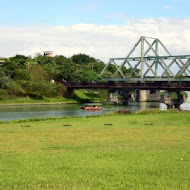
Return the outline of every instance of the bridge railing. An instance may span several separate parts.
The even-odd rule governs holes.
[[[67,83],[66,86],[67,88],[74,89],[117,89],[136,90],[162,90],[183,91],[190,91],[190,82],[170,82],[172,81],[167,82],[163,82],[159,81],[161,82],[135,82],[131,83],[121,82],[113,82],[97,83],[93,82],[93,83],[82,82],[76,83]]]

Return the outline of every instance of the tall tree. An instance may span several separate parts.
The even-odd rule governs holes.
[[[55,57],[53,58],[56,65],[61,65],[69,58],[64,57],[66,56],[60,55],[55,55],[57,56],[53,56]]]
[[[40,54],[37,54],[35,58],[34,57],[34,61],[38,63],[39,65],[43,66],[47,64],[53,64],[54,63],[54,59],[52,57],[44,56]]]
[[[43,68],[39,65],[32,65],[29,69],[28,71],[30,76],[31,76],[31,80],[36,82],[44,80],[46,78],[46,74]]]
[[[75,81],[76,77],[75,74],[75,70],[76,72],[77,68],[76,64],[73,63],[72,59],[66,59],[62,65],[59,67],[61,68],[59,68],[62,75],[65,80],[70,81]]]
[[[96,62],[96,59],[92,57],[88,56],[90,55],[82,54],[76,54],[78,55],[74,55],[70,58],[72,59],[74,63],[82,65],[83,63],[84,65],[89,63],[92,62]]]
[[[23,55],[17,55],[13,57],[12,57],[9,59],[11,63],[17,64],[16,65],[20,68],[26,68],[27,63],[30,59],[30,58]]]

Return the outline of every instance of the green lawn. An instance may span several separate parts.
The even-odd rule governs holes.
[[[106,116],[90,118],[74,118],[24,123],[16,123],[0,124],[0,189],[17,189],[21,190],[26,189],[74,189],[78,190],[95,189],[104,189],[108,190],[117,189],[132,189],[137,190],[142,189],[185,190],[190,188],[190,113],[166,113],[159,114]],[[31,127],[20,127],[29,125]],[[65,124],[72,126],[64,126]]]

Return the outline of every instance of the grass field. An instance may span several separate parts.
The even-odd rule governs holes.
[[[185,190],[190,188],[190,113],[168,113],[140,115],[119,115],[85,118],[73,118],[52,120],[23,123],[16,123],[0,124],[0,188],[3,189],[73,189],[79,190],[94,189],[124,189],[122,190],[131,189],[142,189]]]

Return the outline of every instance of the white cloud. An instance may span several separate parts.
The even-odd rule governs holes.
[[[84,53],[107,62],[110,57],[125,57],[140,37],[141,36],[150,36],[158,38],[165,44],[172,54],[190,54],[190,19],[153,19],[130,19],[126,20],[127,24],[122,26],[112,25],[98,25],[81,23],[76,25],[68,26],[41,26],[19,27],[0,27],[0,57],[8,57],[16,55],[14,54],[34,55],[39,52],[41,53],[45,50],[50,50],[54,51],[54,54],[61,54],[68,57],[78,53]]]

